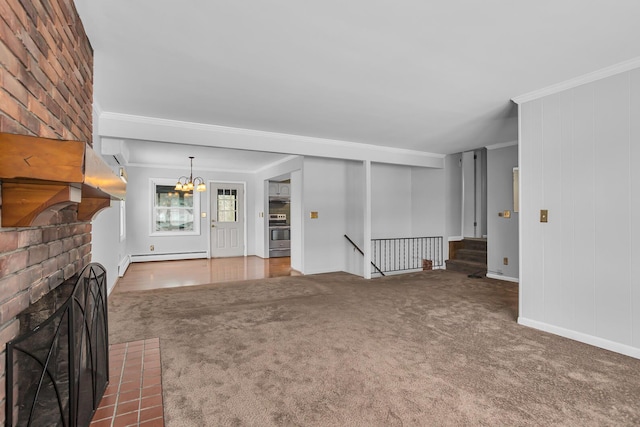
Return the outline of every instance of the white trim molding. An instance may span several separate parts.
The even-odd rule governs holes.
[[[526,318],[521,316],[517,318],[519,324],[543,331],[588,344],[597,347],[615,352],[635,358],[640,360],[640,348],[635,347],[587,334],[571,330]]]
[[[462,236],[449,236],[448,239],[449,242],[456,241],[460,241],[464,240],[464,237]]]
[[[486,146],[485,148],[488,150],[492,150],[509,147],[512,146],[517,146],[519,141],[515,140],[517,141],[512,141],[503,143],[499,143]]]
[[[101,137],[142,140],[259,151],[297,155],[356,160],[368,160],[374,162],[443,169],[445,155],[414,150],[402,149],[384,146],[321,138],[222,126],[108,112],[102,112],[99,118],[99,132]]]
[[[156,215],[158,210],[168,210],[168,207],[160,206],[156,205],[157,186],[175,187],[175,180],[170,178],[149,178],[149,233],[149,237],[199,236],[201,231],[201,218],[200,214],[201,210],[200,204],[201,198],[201,192],[193,190],[191,191],[192,199],[192,205],[190,209],[193,211],[193,230],[182,230],[162,231],[156,230]],[[189,208],[185,206],[171,210],[183,209],[188,210]]]
[[[513,103],[520,104],[577,87],[578,86],[589,83],[638,68],[640,68],[640,57],[619,63],[563,82],[521,95],[512,98]]]
[[[493,279],[504,281],[512,282],[515,283],[519,283],[519,278],[517,278],[490,273],[486,273],[486,277]]]
[[[127,269],[131,262],[131,258],[128,254],[119,262],[118,267],[118,277],[123,277],[126,272]]]

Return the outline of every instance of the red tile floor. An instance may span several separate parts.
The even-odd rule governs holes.
[[[109,352],[109,384],[90,425],[92,427],[123,427],[127,426],[164,427],[161,373],[159,337],[145,340],[110,345]]]

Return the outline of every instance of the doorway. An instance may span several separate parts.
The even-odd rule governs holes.
[[[210,228],[210,239],[211,249],[210,253],[212,258],[244,256],[245,252],[245,232],[244,183],[229,183],[215,182],[210,185],[210,211],[211,215]]]

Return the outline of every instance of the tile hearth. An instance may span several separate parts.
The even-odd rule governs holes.
[[[127,426],[164,427],[161,373],[159,337],[145,340],[109,345],[109,384],[91,423],[90,427],[123,427]]]

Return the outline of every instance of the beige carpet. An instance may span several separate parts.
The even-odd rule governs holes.
[[[470,279],[459,273],[437,271],[376,279],[371,282],[343,273],[270,279],[133,293],[114,293],[110,298],[110,342],[114,343],[160,336],[166,421],[168,426],[414,426],[437,425],[640,425],[640,361],[556,336],[517,325],[517,285],[486,279]]]

